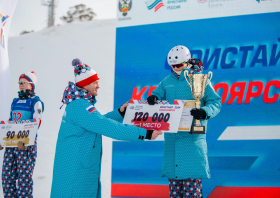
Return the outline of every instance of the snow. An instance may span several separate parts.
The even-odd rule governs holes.
[[[35,92],[45,104],[45,111],[43,115],[42,125],[38,132],[38,155],[33,177],[34,183],[34,187],[33,196],[42,198],[50,197],[52,178],[53,165],[56,143],[62,115],[64,111],[65,106],[60,110],[62,95],[68,81],[74,81],[74,72],[71,63],[74,58],[78,58],[95,70],[98,74],[100,78],[100,88],[98,94],[96,108],[103,114],[113,110],[114,82],[115,48],[115,42],[116,22],[114,18],[109,20],[95,20],[91,22],[76,23],[53,27],[45,30],[16,37],[9,38],[10,79],[10,101],[17,96],[18,86],[18,77],[23,73],[29,71],[36,71],[38,80]],[[111,187],[112,138],[103,137],[103,150],[101,180],[102,186],[102,197],[110,197]],[[76,145],[69,145],[69,149],[73,149]],[[4,197],[1,190],[0,197]],[[0,154],[3,155],[3,150]]]

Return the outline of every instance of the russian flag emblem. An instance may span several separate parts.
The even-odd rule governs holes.
[[[90,113],[93,113],[91,112],[96,111],[96,109],[93,105],[90,106],[85,109]]]

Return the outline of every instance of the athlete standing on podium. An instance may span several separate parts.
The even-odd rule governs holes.
[[[210,178],[210,173],[207,154],[206,134],[191,134],[187,132],[178,131],[177,133],[164,133],[164,150],[161,177],[165,177],[169,178],[169,187],[170,197],[202,198],[202,184],[201,179],[206,179]],[[190,74],[200,74],[203,70],[203,63],[198,59],[191,59],[190,51],[184,46],[179,45],[171,49],[168,55],[167,60],[172,69],[171,74],[164,78],[158,86],[147,99],[150,105],[154,105],[157,100],[194,100],[192,96],[190,87],[187,82],[183,74],[185,70],[188,70]],[[220,112],[221,106],[221,98],[214,90],[211,83],[206,87],[204,96],[201,100],[201,109],[192,109],[191,112],[195,119],[201,119],[201,126],[205,126],[205,131],[206,131],[208,120],[216,116]]]
[[[23,142],[19,141],[16,147],[5,148],[2,171],[2,184],[4,197],[20,197],[29,198],[33,197],[33,182],[32,177],[36,161],[37,155],[37,134],[33,146],[25,146]],[[40,119],[39,127],[41,123],[42,114],[44,110],[44,105],[38,96],[35,95],[35,89],[37,81],[36,72],[26,72],[19,77],[19,87],[18,98],[14,98],[11,107],[10,117],[9,121],[14,123],[19,122],[26,120],[33,119]],[[0,146],[1,151],[4,148]]]

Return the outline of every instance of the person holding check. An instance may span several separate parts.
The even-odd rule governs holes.
[[[95,198],[101,198],[101,187],[100,178],[102,150],[102,135],[119,140],[138,141],[143,141],[146,139],[150,139],[154,140],[157,136],[162,134],[162,131],[148,130],[129,125],[125,125],[121,123],[125,114],[128,103],[124,104],[118,109],[103,115],[100,114],[94,105],[96,104],[96,98],[99,87],[99,75],[87,65],[82,63],[79,59],[75,59],[71,62],[74,68],[75,79],[76,83],[69,82],[64,92],[62,102],[67,105],[63,115],[57,141],[53,172],[53,177],[51,193],[51,198],[65,198],[72,197]]]
[[[206,134],[193,134],[186,132],[179,131],[176,133],[164,133],[164,147],[163,162],[161,176],[169,178],[169,187],[170,197],[198,198],[202,198],[202,186],[201,179],[210,178],[210,173],[207,154]],[[167,60],[170,66],[172,67],[171,74],[164,78],[163,80],[147,99],[147,100],[150,105],[154,105],[157,100],[193,100],[191,89],[184,76],[184,71],[188,70],[190,74],[200,74],[203,70],[203,63],[198,59],[191,59],[190,51],[184,46],[179,45],[171,49],[168,55]],[[196,119],[200,119],[202,126],[205,126],[205,132],[206,130],[208,120],[216,116],[220,112],[221,106],[221,97],[216,93],[211,84],[209,84],[205,89],[204,97],[200,100],[201,104],[201,109],[191,109],[191,115]]]

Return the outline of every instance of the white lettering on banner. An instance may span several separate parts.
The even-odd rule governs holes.
[[[217,140],[224,140],[222,141],[231,140],[279,140],[280,138],[280,125],[275,125],[277,126],[228,126],[220,136]]]
[[[148,127],[146,128],[150,127],[153,128],[160,129],[161,125],[160,123],[143,123],[142,127],[144,128]]]

